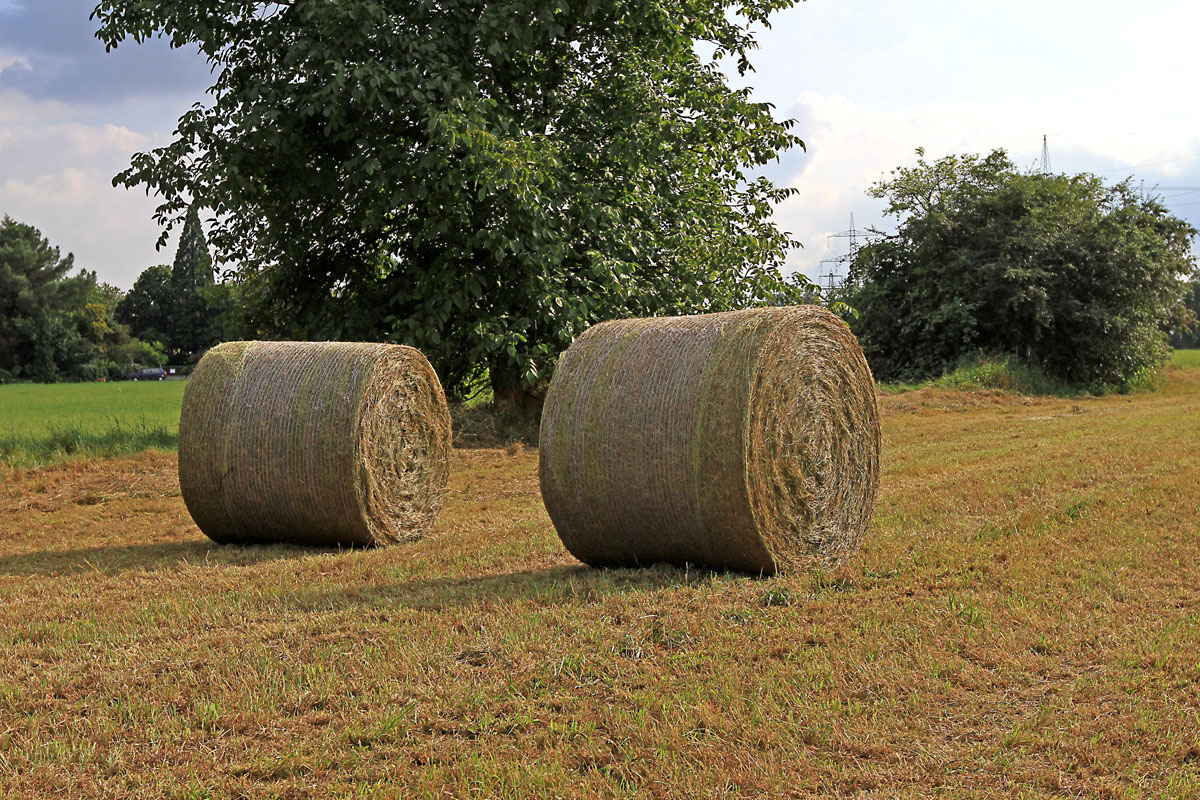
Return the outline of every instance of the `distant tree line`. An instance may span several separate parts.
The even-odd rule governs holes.
[[[1002,149],[983,156],[950,156],[929,163],[919,149],[917,166],[896,169],[868,193],[887,202],[886,213],[900,220],[895,234],[877,233],[857,254],[842,298],[859,313],[851,322],[878,380],[909,380],[934,377],[978,356],[1012,356],[1061,383],[1092,391],[1126,390],[1161,367],[1169,354],[1168,340],[1194,341],[1196,272],[1190,244],[1198,231],[1127,181],[1110,186],[1094,174],[1060,175],[1020,171]]]
[[[121,298],[120,289],[98,281],[95,273],[82,270],[73,275],[73,255],[64,256],[35,228],[6,217],[0,223],[0,383],[17,379],[44,382],[63,380],[88,380],[120,374],[135,367],[161,364],[166,356],[156,345],[134,338],[128,327],[117,320],[116,310]]]
[[[223,338],[226,312],[233,303],[229,288],[216,284],[212,259],[197,211],[193,206],[186,216],[174,262],[171,266],[157,265],[145,269],[117,307],[117,316],[137,337],[159,343],[171,362],[182,364],[196,360],[201,353]]]
[[[0,223],[0,383],[16,380],[42,382],[112,379],[143,368],[190,361],[221,338],[222,313],[230,304],[228,291],[214,284],[211,258],[197,217],[189,215],[174,266],[147,268],[129,294],[98,280],[95,272],[74,269],[73,254],[62,255],[36,228],[5,216]]]

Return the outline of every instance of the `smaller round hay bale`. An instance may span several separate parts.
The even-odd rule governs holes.
[[[834,568],[856,551],[868,526],[879,483],[880,428],[875,384],[858,342],[843,321],[821,307],[762,308],[686,317],[616,320],[589,328],[561,357],[547,394],[540,429],[539,472],[544,502],[563,543],[578,559],[593,565],[634,565],[655,562],[686,562],[766,574],[816,566]]]
[[[185,391],[179,431],[179,478],[185,504],[200,530],[219,543],[291,543],[315,545],[375,545],[417,539],[431,528],[444,500],[451,437],[449,410],[438,378],[424,356],[412,347],[370,343],[306,342],[231,342],[212,348],[198,364]]]

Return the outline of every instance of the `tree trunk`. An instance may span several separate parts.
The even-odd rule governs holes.
[[[541,386],[530,389],[524,386],[520,378],[506,360],[498,359],[489,364],[489,374],[495,406],[520,414],[536,422],[540,419],[544,398],[544,390]]]

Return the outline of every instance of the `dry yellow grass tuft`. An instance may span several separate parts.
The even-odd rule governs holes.
[[[906,409],[884,403],[883,485],[870,536],[857,556],[836,572],[763,578],[685,568],[586,569],[564,552],[539,500],[535,453],[454,452],[446,506],[430,538],[389,548],[352,551],[214,546],[191,524],[174,479],[174,458],[162,455],[10,473],[0,486],[0,794],[7,797],[250,798],[349,797],[1021,797],[1195,798],[1200,795],[1200,638],[1200,373],[1177,371],[1160,393],[1093,399],[1043,400],[930,392]]]

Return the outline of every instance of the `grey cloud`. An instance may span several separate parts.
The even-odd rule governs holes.
[[[212,80],[208,65],[199,54],[171,50],[165,40],[153,40],[141,45],[129,42],[108,53],[94,35],[97,25],[89,16],[94,6],[92,0],[24,0],[16,4],[0,2],[0,56],[22,56],[29,65],[13,64],[0,72],[0,89],[15,89],[33,98],[77,102],[111,102],[139,96],[171,94],[190,94],[199,99]]]

